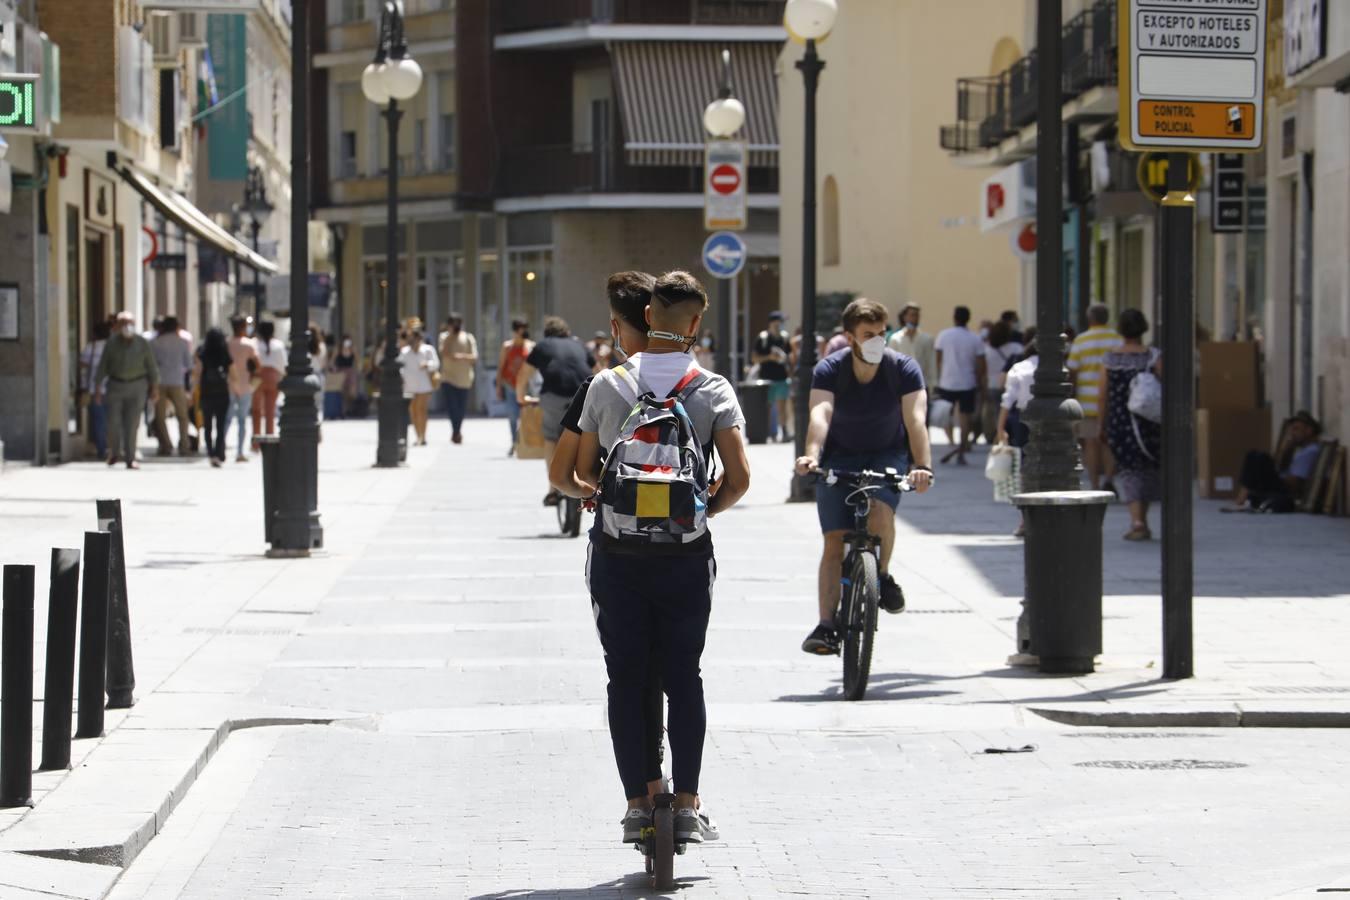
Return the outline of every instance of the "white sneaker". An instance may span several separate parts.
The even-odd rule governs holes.
[[[720,840],[720,832],[716,824],[710,817],[704,807],[698,808],[698,815],[700,830],[703,840],[708,841],[715,841]]]

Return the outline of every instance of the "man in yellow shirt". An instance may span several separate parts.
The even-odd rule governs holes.
[[[1095,304],[1088,309],[1089,328],[1074,340],[1069,356],[1068,368],[1076,390],[1076,395],[1083,412],[1083,419],[1076,424],[1076,431],[1083,448],[1084,463],[1092,490],[1098,489],[1104,474],[1108,485],[1114,472],[1114,462],[1109,451],[1101,439],[1101,395],[1104,390],[1103,362],[1106,355],[1120,346],[1122,338],[1109,324],[1111,311],[1105,305]]]

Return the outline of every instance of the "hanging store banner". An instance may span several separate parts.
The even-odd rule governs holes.
[[[1120,46],[1120,132],[1122,145],[1131,150],[1208,150],[1216,152],[1256,151],[1262,147],[1265,130],[1265,67],[1268,0],[1121,0],[1119,14]]]
[[[247,74],[246,63],[246,17],[237,15],[213,15],[208,16],[207,34],[210,57],[214,70],[214,85],[218,98],[201,121],[206,127],[209,162],[209,178],[216,180],[244,181],[247,176],[247,154],[249,128],[245,90]]]

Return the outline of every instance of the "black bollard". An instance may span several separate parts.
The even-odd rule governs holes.
[[[4,653],[0,665],[0,807],[30,806],[32,788],[33,658],[35,567],[26,565],[6,565],[3,569],[3,611],[0,626],[0,653]]]
[[[79,580],[80,551],[72,549],[53,549],[52,553],[43,708],[43,728],[40,770],[54,770],[69,769],[71,760],[72,718]]]
[[[104,731],[104,722],[109,600],[110,590],[110,564],[112,536],[105,532],[86,532],[84,546],[83,606],[81,621],[80,658],[78,686],[79,697],[76,738],[100,738]]]
[[[97,500],[96,504],[100,531],[108,532],[112,537],[110,564],[110,587],[108,615],[107,688],[109,710],[133,707],[135,682],[132,652],[128,594],[125,563],[124,534],[120,500]]]

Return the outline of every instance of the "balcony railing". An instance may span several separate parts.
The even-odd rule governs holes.
[[[956,124],[942,127],[940,136],[941,146],[950,152],[962,153],[995,147],[1007,137],[1035,122],[1039,100],[1039,66],[1037,53],[1033,50],[999,76],[958,79]],[[1117,81],[1117,0],[1098,0],[1094,5],[1065,24],[1063,31],[1061,83],[1064,103],[1095,88],[1115,85]]]
[[[498,0],[496,7],[496,30],[500,33],[588,24],[738,25],[781,25],[785,0]]]
[[[593,145],[558,144],[512,148],[505,152],[503,168],[499,180],[499,193],[504,196],[533,196],[547,194],[624,193],[696,193],[701,190],[702,178],[701,166],[630,166],[623,161],[621,147],[602,147],[598,153]],[[777,169],[751,168],[749,175],[749,190],[756,193],[777,191]]]

